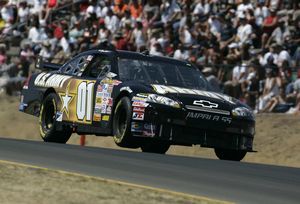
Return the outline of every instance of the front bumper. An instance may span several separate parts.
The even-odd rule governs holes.
[[[151,106],[151,105],[146,108],[143,121],[137,120],[132,120],[131,129],[132,135],[139,137],[151,137],[151,138],[169,141],[171,144],[186,145],[199,145],[203,147],[231,149],[240,150],[253,151],[253,140],[255,132],[255,121],[250,119],[237,118],[230,116],[223,116],[219,114],[215,114],[202,112],[192,112],[195,117],[190,119],[191,112],[190,110],[173,108],[162,105]]]

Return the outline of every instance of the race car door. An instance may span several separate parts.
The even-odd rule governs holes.
[[[109,66],[110,62],[107,57],[95,53],[95,54],[80,55],[73,60],[65,66],[62,70],[65,74],[69,74],[73,75],[72,79],[68,83],[64,90],[61,92],[59,94],[62,103],[61,107],[62,121],[85,124],[91,124],[93,120],[93,111],[97,79],[101,72],[107,70],[107,66]]]

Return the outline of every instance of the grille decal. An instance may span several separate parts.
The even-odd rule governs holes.
[[[207,112],[212,113],[220,114],[229,116],[230,114],[230,112],[225,110],[215,109],[201,107],[189,105],[186,105],[185,107],[190,110],[199,111]]]

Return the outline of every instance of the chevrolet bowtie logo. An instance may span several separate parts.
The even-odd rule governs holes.
[[[213,103],[209,101],[203,100],[201,100],[197,101],[197,100],[193,102],[194,105],[198,105],[203,107],[206,108],[218,108],[218,104],[217,103]]]

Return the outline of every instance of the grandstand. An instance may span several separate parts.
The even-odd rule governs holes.
[[[37,56],[42,56],[45,60],[58,63],[62,63],[74,55],[87,49],[116,47],[118,49],[142,52],[147,49],[152,55],[163,55],[189,61],[199,68],[205,75],[213,88],[240,99],[250,106],[257,112],[276,112],[299,113],[300,109],[300,2],[295,0],[163,0],[38,0],[0,0],[0,88],[11,94],[16,93],[12,90],[19,90],[23,81],[35,70],[33,65]]]

